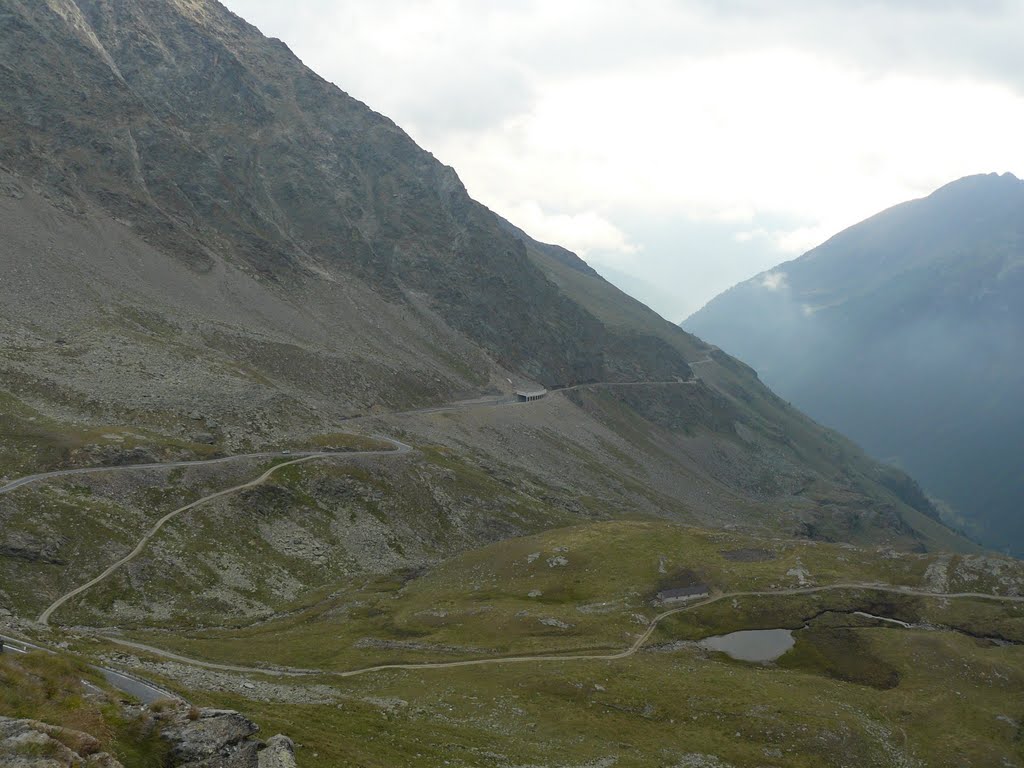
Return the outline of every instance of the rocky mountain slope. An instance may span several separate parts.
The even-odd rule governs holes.
[[[897,206],[843,232],[807,254],[728,290],[686,321],[683,326],[748,361],[776,391],[815,418],[851,436],[874,455],[905,468],[931,492],[973,519],[986,543],[1024,553],[1024,478],[1019,469],[1024,450],[1024,233],[1024,183],[1010,174],[967,177],[945,186],[928,197]]]
[[[10,0],[5,20],[4,59],[20,65],[4,69],[5,116],[0,163],[41,183],[57,203],[73,211],[96,205],[133,235],[171,255],[193,275],[212,275],[226,263],[263,286],[305,295],[332,281],[345,284],[349,325],[365,314],[376,320],[383,307],[364,305],[366,292],[400,312],[394,326],[368,335],[407,338],[419,325],[442,326],[442,335],[462,334],[501,365],[550,384],[621,377],[686,375],[685,362],[650,345],[627,343],[559,293],[528,260],[522,242],[468,196],[455,173],[418,148],[399,128],[306,69],[280,41],[269,41],[218,4],[202,2],[101,2],[65,0],[43,3]],[[350,355],[344,334],[366,339],[365,328],[338,327],[313,298],[304,319],[274,318],[285,327],[310,323]],[[462,378],[481,376],[482,362],[469,360]],[[265,298],[238,297],[270,315]],[[182,300],[182,288],[168,285],[167,299]],[[214,332],[207,345],[232,344]],[[376,390],[397,389],[403,381],[383,382]]]
[[[612,287],[565,249],[538,243],[469,198],[454,172],[417,147],[399,128],[312,73],[279,41],[271,40],[212,0],[0,0],[4,30],[0,79],[6,109],[0,117],[0,217],[5,233],[0,332],[0,386],[4,391],[4,472],[143,456],[199,455],[293,442],[335,432],[345,418],[401,412],[535,383],[557,389],[587,383],[663,383],[647,387],[565,391],[573,407],[551,409],[548,442],[579,431],[608,433],[588,447],[555,446],[555,463],[501,450],[494,429],[475,420],[456,452],[480,458],[502,452],[504,465],[548,477],[568,499],[583,485],[595,490],[602,509],[631,507],[639,495],[651,512],[713,521],[716,509],[745,524],[811,535],[900,541],[909,546],[959,546],[929,522],[935,511],[839,437],[822,430],[770,394],[747,368],[676,328]]]

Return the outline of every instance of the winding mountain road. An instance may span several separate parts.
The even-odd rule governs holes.
[[[402,454],[414,450],[411,446],[391,438],[374,436],[395,446],[393,451],[353,451],[343,452],[311,451],[295,452],[287,451],[241,454],[211,459],[65,469],[33,474],[11,481],[0,488],[0,496],[28,485],[60,478],[90,474],[130,471],[163,470],[172,468],[211,465],[248,459],[289,458],[287,462],[277,465],[253,480],[206,496],[167,514],[152,527],[128,555],[114,563],[93,579],[62,596],[44,610],[36,621],[47,625],[53,613],[68,601],[97,585],[140,554],[151,539],[165,524],[179,515],[214,499],[262,484],[278,469],[314,459]],[[490,407],[519,404],[516,399],[500,396],[480,398],[444,405],[385,415],[426,414],[476,407]],[[591,382],[553,389],[551,393],[564,392],[590,387],[599,386],[691,385],[698,383],[698,378],[687,380],[623,382]],[[689,365],[712,361],[709,357]],[[354,417],[349,421],[372,417]]]
[[[385,671],[413,671],[510,664],[582,661],[617,661],[633,657],[646,645],[660,624],[669,617],[727,599],[761,597],[796,596],[830,591],[855,589],[941,599],[977,599],[1013,603],[1024,603],[1024,597],[965,592],[961,593],[946,593],[866,582],[852,582],[780,590],[738,591],[719,594],[662,612],[653,618],[644,631],[628,648],[618,652],[581,654],[541,654],[470,659],[458,661],[385,664],[344,671],[295,668],[259,667],[217,663],[192,658],[151,646],[115,637],[105,636],[104,640],[138,651],[194,667],[245,674],[260,674],[275,677],[298,677],[321,676],[347,678]],[[131,694],[146,704],[167,698],[179,698],[172,693],[144,680],[113,669],[92,665],[117,689]],[[22,654],[35,650],[53,653],[49,650],[18,638],[0,635],[0,639],[6,640],[3,651]],[[906,626],[904,622],[872,614],[873,618]]]
[[[338,452],[316,451],[279,451],[239,454],[209,459],[87,467],[51,471],[33,474],[18,478],[0,487],[0,496],[28,485],[64,477],[101,473],[155,470],[220,464],[248,459],[295,458],[313,458],[342,455],[369,455],[391,453],[396,451]],[[348,417],[343,422],[361,421],[388,416],[417,415],[446,412],[478,407],[494,407],[524,404],[513,397],[503,396],[493,396],[410,410]],[[613,382],[592,382],[551,388],[550,394],[601,386],[694,385],[698,383],[697,377],[686,380]],[[408,452],[411,447],[387,437],[375,436],[379,439],[390,442],[398,448],[398,452]],[[689,363],[690,366],[712,362],[711,357]]]
[[[744,597],[768,597],[812,594],[831,590],[860,589],[927,597],[953,599],[977,599],[1019,603],[1024,602],[1024,597],[990,595],[982,593],[940,593],[904,587],[864,583],[842,583],[782,590],[728,592],[668,610],[654,617],[643,633],[627,648],[619,652],[600,654],[543,654],[470,659],[459,661],[386,664],[344,671],[252,667],[222,664],[194,659],[157,648],[113,637],[103,638],[114,643],[189,665],[225,671],[290,676],[329,675],[343,678],[390,670],[440,669],[500,664],[578,661],[613,661],[628,658],[640,651],[663,621],[669,617],[726,599]],[[388,437],[373,436],[394,446],[392,450],[346,451],[261,452],[201,460],[70,469],[35,474],[20,478],[0,487],[0,496],[30,484],[68,476],[119,471],[134,471],[208,465],[250,459],[287,458],[252,480],[208,495],[167,513],[148,530],[133,550],[94,578],[60,597],[40,614],[37,622],[47,625],[52,614],[70,600],[100,583],[141,554],[151,539],[171,520],[210,501],[262,484],[282,468],[319,459],[354,458],[408,454],[414,450],[412,446]],[[149,702],[169,696],[168,692],[118,671],[94,666],[116,687]],[[485,398],[404,412],[410,414],[427,414],[483,406],[500,406],[517,404],[517,400],[504,397]],[[552,390],[552,394],[596,386],[695,385],[699,380],[695,377],[689,380],[633,382],[598,382],[574,385]],[[692,362],[691,366],[713,362],[709,354],[705,359]],[[9,645],[7,651],[26,652]],[[48,650],[20,641],[23,645],[42,650]]]
[[[96,577],[60,597],[39,615],[37,622],[48,625],[51,615],[65,603],[103,581],[123,566],[135,559],[164,525],[181,514],[211,501],[264,483],[275,473],[282,468],[317,459],[345,457],[350,458],[373,456],[390,456],[406,454],[414,450],[411,446],[391,438],[376,436],[376,439],[384,440],[396,447],[392,450],[355,451],[339,452],[305,452],[298,454],[286,452],[242,455],[223,459],[194,462],[176,462],[160,465],[149,465],[150,468],[186,466],[255,457],[266,458],[286,457],[291,459],[275,465],[256,478],[245,483],[213,493],[185,505],[166,514],[151,527],[130,553],[111,565]],[[81,471],[70,470],[39,474],[31,477],[35,481],[48,478],[65,476],[70,473],[82,474]],[[0,490],[0,492],[19,487],[24,484],[16,481]],[[97,468],[93,471],[128,468]]]
[[[411,446],[388,437],[374,436],[393,445],[395,450],[379,451],[349,451],[345,452],[311,451],[294,452],[288,451],[251,453],[201,460],[77,468],[38,473],[13,480],[0,488],[0,496],[28,485],[65,477],[113,472],[155,470],[209,465],[249,459],[289,458],[286,462],[277,465],[253,480],[209,495],[172,511],[163,517],[146,533],[133,550],[94,578],[60,597],[40,614],[37,621],[42,624],[48,624],[52,614],[67,602],[105,580],[122,567],[136,558],[165,524],[183,513],[215,499],[262,484],[281,468],[317,459],[343,457],[359,457],[403,454],[414,450]],[[385,415],[399,415],[426,414],[478,407],[490,407],[520,404],[516,399],[499,396],[480,398],[444,405]],[[625,382],[597,382],[574,385],[552,390],[552,394],[596,386],[692,385],[698,383],[695,378],[688,380]],[[372,417],[355,417],[349,421]],[[710,358],[698,362],[710,362]]]

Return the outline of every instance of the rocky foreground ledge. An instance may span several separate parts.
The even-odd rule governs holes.
[[[233,710],[201,709],[176,704],[152,714],[154,724],[170,748],[171,765],[175,768],[295,768],[294,745],[287,736],[277,735],[264,742],[255,737],[259,730],[258,725]],[[86,733],[37,721],[0,717],[0,764],[6,768],[123,768],[122,764],[112,756],[100,750],[100,741]]]

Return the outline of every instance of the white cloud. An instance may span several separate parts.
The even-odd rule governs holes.
[[[584,258],[595,252],[601,252],[606,262],[611,257],[629,257],[639,252],[639,247],[630,242],[621,230],[598,213],[591,211],[570,214],[546,212],[536,201],[528,201],[520,204],[509,206],[498,211],[504,216],[532,236],[544,242],[555,243],[572,250]]]
[[[737,231],[733,237],[736,242],[743,243],[757,242],[770,247],[774,252],[783,256],[792,256],[802,254],[821,244],[834,234],[855,222],[851,220],[846,222],[836,221],[826,221],[810,226],[803,226],[786,229],[773,229],[761,228]]]
[[[748,222],[759,214],[784,214],[817,223],[839,219],[851,223],[884,207],[924,193],[951,179],[974,172],[1024,166],[1024,152],[1017,138],[1024,125],[1024,100],[1005,87],[962,80],[945,82],[902,76],[873,80],[803,52],[766,50],[626,72],[540,84],[531,113],[514,117],[495,129],[472,137],[454,136],[437,144],[437,153],[460,169],[471,191],[485,199],[537,199],[544,205],[573,208],[638,206],[696,218]]]
[[[762,287],[770,291],[778,291],[788,287],[787,276],[785,273],[778,271],[773,271],[764,275],[761,282]]]

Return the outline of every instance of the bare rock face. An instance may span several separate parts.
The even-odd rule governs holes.
[[[565,383],[646,373],[653,379],[690,375],[684,359],[659,333],[625,334],[570,298],[528,257],[527,242],[576,269],[585,268],[575,255],[536,243],[472,199],[454,171],[415,145],[400,128],[307,69],[285,46],[266,38],[217,2],[61,0],[6,0],[0,58],[23,63],[18,77],[4,82],[4,112],[0,116],[0,164],[32,180],[53,199],[74,213],[99,210],[200,276],[226,263],[300,293],[306,309],[318,283],[334,295],[335,273],[364,283],[381,300],[415,306],[421,301],[449,330],[445,344],[475,344],[476,378],[485,373],[480,350],[544,383]],[[148,308],[131,322],[174,334],[178,321],[150,323],[160,313]],[[433,377],[410,380],[421,398],[434,399]],[[207,405],[186,411],[194,422],[217,413]],[[368,379],[377,393],[399,383],[379,379]],[[318,369],[335,361],[326,355],[313,365]],[[309,362],[293,367],[309,372]]]
[[[110,445],[93,445],[85,448],[80,451],[74,463],[89,466],[99,465],[106,466],[123,466],[137,464],[144,464],[157,462],[159,458],[152,452],[143,448],[135,448],[128,450]]]
[[[123,768],[122,764],[105,752],[101,752],[99,742],[89,734],[32,720],[0,717],[0,764],[6,768],[78,768],[82,766],[89,768]]]
[[[179,764],[176,768],[257,768],[260,750],[264,743],[258,741],[243,741],[233,747],[226,748],[220,753],[202,760]]]
[[[171,747],[170,757],[177,768],[295,768],[294,747],[290,739],[279,734],[266,743],[254,738],[260,727],[239,713],[231,710],[203,709],[181,708],[157,714],[162,737]]]
[[[587,383],[645,385],[567,391],[572,408],[551,409],[559,435],[590,421],[631,441],[637,430],[661,429],[662,437],[614,472],[617,456],[570,459],[557,471],[543,458],[513,450],[507,462],[554,480],[591,470],[620,504],[648,503],[613,479],[640,466],[682,514],[710,522],[764,525],[761,513],[747,519],[734,493],[758,505],[771,503],[780,529],[817,537],[920,541],[892,522],[905,506],[866,457],[794,412],[761,385],[754,370],[688,335],[613,287],[566,250],[538,243],[473,200],[458,178],[389,120],[311,72],[279,41],[270,40],[214,0],[0,0],[0,61],[19,62],[0,73],[0,231],[4,232],[4,279],[0,281],[0,347],[16,351],[4,358],[0,389],[86,424],[146,427],[146,455],[274,445],[286,436],[318,434],[345,417],[413,409],[477,396],[517,379],[552,388]],[[82,449],[7,409],[15,424],[0,435],[0,447],[28,466],[149,463],[125,434],[97,438],[123,444]],[[480,429],[469,447],[496,460],[500,445]],[[11,545],[8,558],[40,558],[37,550]],[[493,538],[511,532],[483,521],[477,529]],[[825,487],[792,503],[812,477]],[[559,504],[574,514],[584,509],[561,492]],[[709,475],[724,495],[708,499]],[[687,361],[705,366],[699,380]]]

